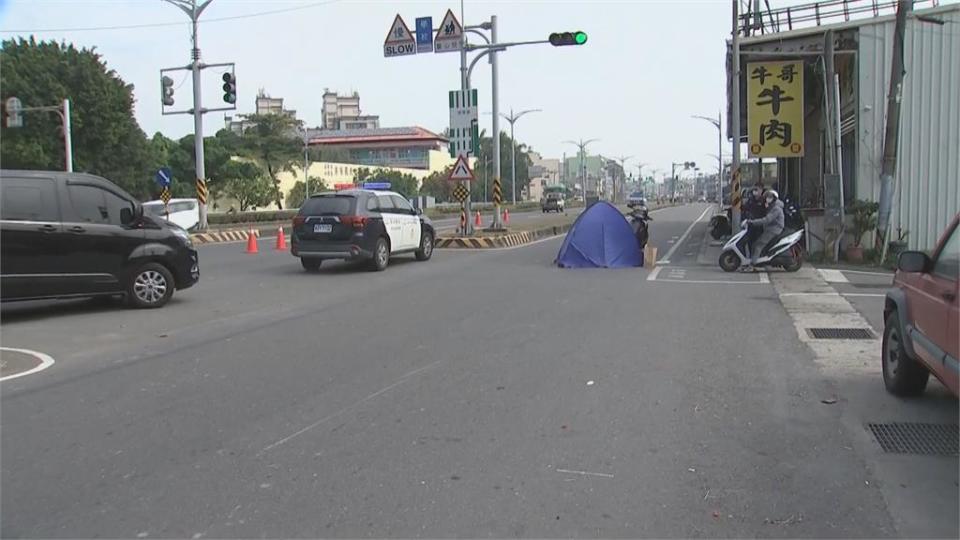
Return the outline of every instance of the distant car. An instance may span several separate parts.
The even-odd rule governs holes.
[[[907,251],[900,254],[892,288],[886,295],[884,314],[885,321],[882,348],[882,373],[886,389],[895,395],[904,396],[918,395],[924,391],[931,373],[956,396],[960,391],[958,384],[960,345],[957,332],[960,322],[958,315],[958,278],[960,274],[960,214],[957,214],[942,236],[931,256],[919,251]]]
[[[51,171],[2,170],[0,174],[0,297],[3,301],[125,295],[132,307],[158,308],[167,303],[175,291],[194,286],[199,278],[198,255],[187,232],[173,223],[144,214],[142,207],[133,197],[108,180],[88,174]]]
[[[199,207],[197,199],[185,198],[178,199],[170,199],[169,204],[165,205],[162,200],[147,201],[143,203],[144,212],[149,215],[155,216],[173,223],[188,231],[195,231],[199,225]]]
[[[317,194],[306,200],[293,220],[293,231],[291,235],[291,254],[300,258],[303,268],[308,271],[317,271],[324,260],[367,260],[371,270],[381,271],[386,268],[392,256],[412,252],[419,261],[430,260],[434,247],[435,231],[431,221],[399,194],[387,190],[349,189]]]
[[[542,207],[542,212],[545,213],[550,211],[561,212],[565,212],[565,200],[563,195],[559,193],[548,193],[542,201],[541,205]]]
[[[628,207],[632,208],[632,207],[640,205],[645,204],[646,200],[645,195],[641,192],[633,192],[628,196],[627,201]]]

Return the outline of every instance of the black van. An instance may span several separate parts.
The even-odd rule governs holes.
[[[192,287],[199,279],[198,256],[186,231],[161,219],[145,215],[136,199],[108,180],[88,174],[51,171],[1,170],[0,178],[0,300],[6,301],[115,295],[124,295],[131,306],[143,308],[162,307],[171,297],[174,290]]]

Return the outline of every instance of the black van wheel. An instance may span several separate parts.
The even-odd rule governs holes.
[[[428,232],[424,232],[422,236],[420,248],[415,252],[415,256],[418,261],[426,261],[430,259],[432,255],[434,247],[434,239],[432,234]]]
[[[157,263],[146,263],[133,273],[127,285],[126,295],[128,303],[134,308],[159,308],[166,304],[173,295],[175,285],[173,277],[167,268]]]
[[[301,257],[301,262],[302,266],[305,270],[310,272],[314,272],[318,271],[323,261],[322,259],[316,258],[311,258]]]
[[[375,271],[382,271],[386,269],[389,263],[390,249],[389,245],[386,239],[382,237],[378,238],[373,252],[373,256],[370,262],[370,270]]]
[[[898,318],[898,313],[893,310],[888,316],[885,322],[882,344],[882,373],[885,386],[888,391],[895,395],[904,397],[920,395],[924,390],[930,375],[929,371],[917,361],[908,355],[903,342],[904,337],[901,333]]]

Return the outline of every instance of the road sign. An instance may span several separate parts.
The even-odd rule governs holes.
[[[395,19],[385,40],[384,45],[384,57],[392,57],[416,54],[417,50],[416,46],[416,42],[410,30],[399,14],[395,18]]]
[[[155,181],[159,186],[164,188],[169,187],[172,183],[172,178],[173,178],[171,169],[164,167],[157,171],[155,177]]]
[[[462,48],[463,28],[452,12],[449,8],[437,32],[434,42],[434,49],[437,53],[458,51]]]
[[[170,192],[169,187],[164,186],[161,191],[161,198],[163,201],[165,206],[168,204],[171,197],[171,193]]]
[[[458,183],[454,189],[452,195],[460,202],[464,202],[469,195],[469,191],[464,184]]]
[[[465,181],[474,180],[474,175],[470,168],[466,156],[462,155],[458,157],[458,158],[448,177],[448,181]]]
[[[462,155],[479,154],[479,139],[477,90],[473,89],[466,93],[461,90],[450,91],[448,95],[449,99],[450,119],[449,146],[451,157],[457,157]]]
[[[433,52],[434,48],[433,43],[433,34],[432,17],[420,17],[416,19],[415,29],[416,27],[416,35],[417,53]]]

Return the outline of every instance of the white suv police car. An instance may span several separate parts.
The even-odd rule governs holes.
[[[389,191],[390,183],[365,183],[364,187],[316,194],[306,200],[293,220],[293,231],[291,237],[291,254],[300,258],[303,268],[309,271],[318,270],[323,261],[331,259],[350,260],[367,260],[371,270],[381,271],[386,268],[392,256],[412,252],[419,261],[430,260],[434,248],[435,230],[430,220],[412,207],[402,195]]]

